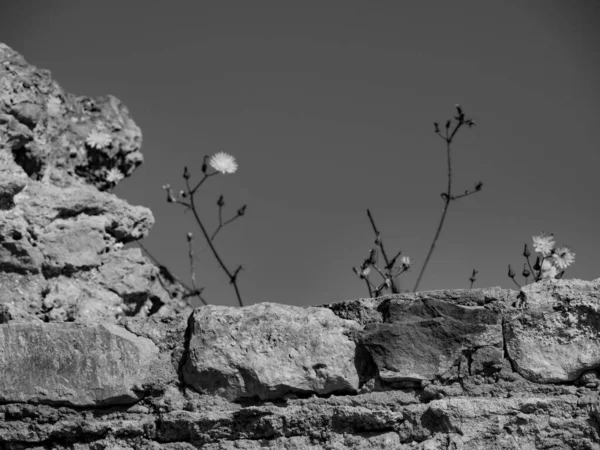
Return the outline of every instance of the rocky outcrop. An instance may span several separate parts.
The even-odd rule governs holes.
[[[520,292],[498,288],[423,292],[353,300],[309,307],[262,303],[242,308],[206,306],[193,310],[181,299],[181,289],[164,290],[160,270],[135,250],[124,250],[121,245],[148,234],[154,221],[149,209],[129,205],[108,192],[121,177],[129,175],[142,160],[139,151],[141,135],[124,106],[111,97],[94,101],[64,93],[47,72],[33,68],[7,46],[0,46],[0,449],[348,449],[600,449],[600,350],[597,344],[600,327],[600,280],[547,280],[524,287]]]
[[[115,323],[120,317],[174,314],[190,310],[180,298],[173,298],[160,284],[159,269],[143,257],[139,249],[122,249],[123,245],[147,235],[154,222],[152,211],[140,206],[133,206],[107,192],[143,162],[140,151],[141,133],[120,101],[111,96],[95,100],[66,93],[52,80],[48,71],[36,69],[10,48],[0,43],[0,287],[0,323],[11,320]]]

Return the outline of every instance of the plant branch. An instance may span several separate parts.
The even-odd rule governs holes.
[[[369,209],[367,209],[367,213],[371,224],[373,229],[376,236],[376,243],[379,247],[382,255],[386,264],[385,268],[388,272],[401,252],[398,253],[394,258],[393,262],[390,265],[390,261],[388,258],[384,248],[382,239],[379,230],[378,230],[371,213]],[[400,292],[392,279],[390,288],[393,293],[398,293]],[[382,274],[384,279],[389,278]]]
[[[239,270],[236,270],[233,275],[226,266],[213,244],[211,239],[206,230],[197,212],[195,205],[193,191],[190,190],[188,181],[186,178],[186,184],[190,193],[190,198],[192,211],[201,230],[213,254],[221,267],[228,277],[231,284],[233,284],[235,290],[239,305],[243,307],[243,304],[236,280]],[[202,182],[201,182],[195,187],[194,191],[199,187]],[[209,176],[205,174],[203,181]]]
[[[184,299],[193,296],[197,296],[201,300],[204,305],[208,304],[201,295],[203,288],[199,290],[197,289],[193,289],[188,286],[177,277],[165,266],[160,263],[146,248],[139,239],[135,241],[138,246],[144,251],[159,268],[163,268],[168,274],[169,277],[176,281],[188,291],[184,296]],[[166,287],[159,276],[159,280],[164,289],[168,291]]]
[[[459,197],[453,198],[451,192],[452,184],[451,145],[454,138],[459,129],[464,125],[471,127],[474,125],[472,120],[466,118],[460,105],[456,105],[458,114],[455,118],[456,124],[450,135],[448,134],[450,129],[451,121],[447,120],[445,128],[445,136],[447,155],[448,175],[447,192],[441,194],[444,201],[444,207],[440,221],[434,237],[433,241],[418,277],[417,281],[412,292],[416,292],[440,235],[447,213],[450,201],[454,199],[469,195],[469,190]],[[436,134],[441,136],[438,123],[434,123]],[[483,183],[479,182],[475,187],[475,191],[479,191]]]

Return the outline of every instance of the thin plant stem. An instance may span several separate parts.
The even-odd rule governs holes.
[[[391,268],[396,259],[401,252],[400,251],[391,264],[388,258],[384,248],[382,239],[379,230],[378,230],[371,213],[369,209],[367,209],[367,213],[371,224],[373,229],[376,236],[376,241],[381,251],[383,257],[386,264],[385,268],[386,272],[386,277],[378,270],[384,279],[389,278]],[[393,280],[391,280],[391,289],[392,293],[400,293],[400,292]]]
[[[448,174],[447,192],[444,198],[444,208],[442,214],[441,219],[431,246],[428,253],[412,292],[416,292],[435,247],[443,226],[447,213],[451,198],[452,175],[451,164],[451,139],[447,139],[447,152]],[[460,125],[460,122],[457,126],[457,129]]]
[[[205,173],[205,176],[201,182],[194,188],[194,191],[190,190],[189,183],[186,178],[186,184],[190,193],[190,199],[192,211],[201,230],[214,256],[223,270],[229,278],[231,284],[233,284],[239,305],[242,307],[243,303],[241,297],[237,284],[237,276],[242,267],[240,265],[233,274],[229,270],[224,263],[219,254],[214,246],[210,237],[197,213],[197,212],[194,200],[194,192],[208,176]]]
[[[171,277],[175,280],[187,290],[187,292],[183,299],[193,296],[197,296],[201,300],[204,305],[209,305],[201,295],[203,289],[193,289],[188,286],[176,276],[165,266],[158,261],[139,240],[136,240],[136,244],[146,253],[157,266],[162,267],[168,272],[170,277]],[[159,275],[159,280],[164,289],[168,291],[166,287],[163,283]]]
[[[451,193],[452,184],[451,145],[454,138],[459,129],[465,124],[470,127],[474,125],[472,119],[466,119],[464,114],[460,105],[455,105],[459,114],[455,118],[457,122],[452,132],[448,135],[450,127],[450,119],[446,123],[445,137],[441,135],[438,124],[434,123],[436,133],[445,140],[447,153],[448,175],[447,192],[441,194],[444,201],[444,206],[441,218],[435,235],[433,241],[413,289],[413,292],[416,292],[440,235],[447,214],[450,201],[477,192],[481,189],[482,183],[477,184],[474,191],[467,190],[464,194],[458,197],[453,197]]]

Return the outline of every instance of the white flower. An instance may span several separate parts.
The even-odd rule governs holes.
[[[541,271],[541,275],[542,279],[554,279],[558,272],[556,266],[554,266],[550,260],[544,260],[542,266]]]
[[[561,247],[557,247],[553,255],[554,263],[559,269],[564,269],[573,263],[575,258],[575,254],[568,247],[565,246]]]
[[[111,144],[111,135],[103,131],[92,130],[86,139],[86,145],[92,148],[97,149],[101,149],[107,147]]]
[[[411,258],[407,256],[403,256],[401,259],[401,263],[405,268],[409,268],[411,265]]]
[[[542,234],[538,236],[533,236],[533,246],[536,252],[541,253],[545,257],[549,256],[555,244],[553,235],[548,233],[542,232]]]
[[[236,172],[237,168],[237,164],[234,157],[228,154],[223,152],[219,152],[212,156],[209,162],[210,166],[214,169],[223,174],[231,173],[231,174]]]
[[[123,248],[123,243],[121,242],[117,242],[113,245],[113,249],[115,250],[119,250]]]
[[[111,182],[117,182],[124,178],[124,176],[120,170],[116,168],[113,168],[108,171],[108,173],[106,177],[106,181]]]

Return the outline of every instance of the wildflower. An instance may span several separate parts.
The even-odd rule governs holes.
[[[223,174],[231,173],[231,174],[236,172],[237,168],[237,164],[234,157],[223,152],[219,152],[212,156],[209,162],[210,166],[214,169]]]
[[[536,252],[541,253],[545,257],[549,256],[555,244],[553,234],[549,234],[542,231],[542,234],[538,236],[533,236],[533,242],[534,242],[533,246]]]
[[[407,256],[403,256],[401,259],[401,263],[403,267],[403,268],[408,269],[411,265],[411,258]]]
[[[560,247],[556,249],[553,255],[553,262],[558,268],[563,269],[567,268],[570,264],[574,263],[575,255],[568,247],[564,246],[565,247]]]
[[[119,250],[123,248],[123,243],[121,242],[116,242],[113,246],[114,250]]]
[[[94,149],[101,149],[107,147],[111,144],[111,135],[103,131],[92,130],[86,139],[86,145]]]
[[[544,279],[554,279],[558,273],[556,265],[555,267],[550,260],[544,260],[542,264],[541,271],[541,278]]]
[[[124,176],[120,170],[116,168],[113,168],[108,171],[108,173],[106,177],[106,181],[113,183],[115,183],[119,181],[124,178]]]
[[[368,266],[363,269],[362,268],[361,274],[361,278],[365,278],[369,275],[371,271],[371,268],[372,267]]]

